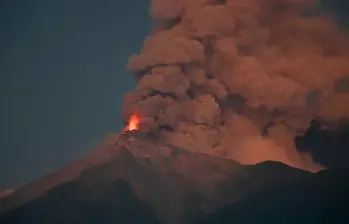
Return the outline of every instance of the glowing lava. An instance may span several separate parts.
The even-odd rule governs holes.
[[[139,130],[139,124],[140,120],[138,116],[134,114],[130,117],[128,124],[125,128],[124,131],[135,131]]]

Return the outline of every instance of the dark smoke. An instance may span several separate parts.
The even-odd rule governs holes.
[[[319,159],[327,149],[317,146],[313,150],[308,147],[297,150],[294,139],[300,135],[310,136],[307,131],[310,120],[318,118],[331,124],[349,118],[349,93],[346,89],[344,81],[349,79],[349,35],[339,28],[337,24],[325,15],[309,16],[312,9],[312,1],[288,0],[152,0],[150,10],[154,25],[154,31],[146,39],[140,53],[130,58],[128,67],[138,81],[137,89],[126,95],[123,107],[123,121],[127,121],[131,114],[136,112],[142,116],[141,131],[155,133],[168,144],[194,151],[199,151],[219,157],[231,158],[245,164],[256,163],[267,160],[281,161],[292,166],[315,171],[334,164]],[[331,153],[334,157],[343,155]]]
[[[298,150],[303,151],[310,152],[314,160],[315,161],[322,164],[327,167],[336,168],[349,168],[348,160],[349,156],[349,124],[344,121],[341,123],[336,123],[334,127],[323,127],[327,124],[322,124],[320,121],[314,120],[311,123],[310,127],[303,136],[296,136],[295,141]]]

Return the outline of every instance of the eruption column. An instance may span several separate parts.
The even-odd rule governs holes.
[[[308,153],[299,153],[294,142],[294,138],[308,128],[310,119],[319,118],[329,123],[349,118],[349,91],[337,91],[338,85],[349,79],[349,39],[347,33],[339,29],[334,21],[324,16],[304,17],[304,9],[311,10],[310,1],[270,0],[153,0],[150,8],[151,16],[154,22],[154,31],[145,39],[143,47],[140,53],[131,57],[128,65],[138,82],[137,89],[125,96],[123,108],[123,119],[125,123],[135,110],[142,116],[142,130],[144,120],[149,131],[158,133],[169,143],[189,150],[203,152],[219,157],[233,159],[246,164],[256,163],[268,160],[274,160],[307,170],[321,170],[321,165],[315,164]]]

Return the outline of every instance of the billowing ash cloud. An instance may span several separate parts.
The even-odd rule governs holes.
[[[141,131],[155,133],[170,144],[190,150],[203,152],[219,157],[230,158],[245,164],[256,163],[267,160],[274,160],[307,170],[318,170],[322,166],[314,164],[311,157],[306,153],[299,153],[294,142],[295,135],[304,133],[313,118],[332,123],[349,117],[349,92],[345,84],[349,83],[349,36],[339,29],[331,19],[323,16],[314,17],[306,16],[311,6],[311,1],[291,0],[152,0],[150,10],[154,25],[154,31],[146,39],[140,53],[130,57],[128,67],[138,81],[136,90],[126,95],[123,107],[123,119],[125,123],[132,113],[138,113],[142,116]]]

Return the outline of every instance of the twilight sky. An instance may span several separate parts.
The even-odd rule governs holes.
[[[0,188],[17,187],[35,178],[39,177],[81,157],[98,144],[107,133],[121,129],[120,116],[120,107],[123,93],[133,88],[132,76],[126,71],[127,60],[130,55],[139,51],[145,36],[149,30],[148,7],[149,1],[141,0],[124,1],[106,0],[62,0],[58,1],[44,0],[16,0],[12,1],[1,1],[0,74],[1,103],[0,118]]]
[[[118,1],[114,0],[62,0],[58,1],[46,0],[14,0],[0,3],[0,39],[0,98],[1,107],[0,114],[0,188],[18,187],[33,179],[53,171],[82,156],[100,143],[107,133],[120,130],[122,126],[120,122],[120,109],[122,97],[125,91],[132,89],[134,85],[132,77],[126,70],[127,59],[132,53],[136,53],[140,50],[142,43],[150,28],[148,14],[149,0]],[[343,20],[348,20],[348,0],[323,0],[327,10]]]

